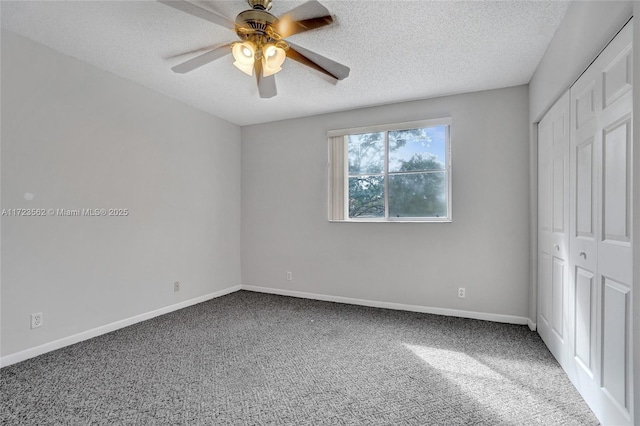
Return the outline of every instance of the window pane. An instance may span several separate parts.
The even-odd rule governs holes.
[[[348,135],[348,148],[349,174],[366,174],[383,173],[384,161],[384,132],[353,135]]]
[[[360,177],[349,177],[349,218],[359,218],[384,217],[385,210],[384,205],[384,176],[364,176]]]
[[[430,172],[428,173],[417,173],[394,175],[389,175],[389,217],[447,217],[447,201],[446,172]]]
[[[389,172],[415,171],[436,170],[445,170],[446,158],[446,134],[447,126],[433,127],[389,132]]]

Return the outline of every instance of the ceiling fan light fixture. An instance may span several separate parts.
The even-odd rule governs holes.
[[[235,60],[236,61],[232,64],[243,72],[250,76],[254,75],[253,74],[253,70],[254,66],[256,49],[254,43],[247,41],[235,43],[232,48],[232,54]]]
[[[263,49],[262,63],[263,75],[265,77],[272,75],[282,70],[281,66],[284,62],[286,58],[285,50],[281,47],[273,44],[267,44]]]

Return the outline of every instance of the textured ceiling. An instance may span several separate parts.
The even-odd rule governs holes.
[[[245,125],[415,99],[527,84],[568,7],[568,2],[548,1],[371,1],[367,0],[321,1],[336,18],[332,26],[292,36],[290,41],[351,67],[350,77],[333,85],[317,72],[288,60],[276,77],[279,95],[270,99],[259,99],[255,80],[233,67],[230,55],[186,74],[175,74],[169,68],[196,55],[172,56],[205,46],[221,44],[236,40],[236,35],[229,30],[154,1],[85,1],[1,2],[2,27],[48,46],[55,50],[113,73],[239,125]],[[244,0],[229,1],[199,1],[199,5],[231,18],[249,7]],[[280,15],[305,1],[275,0],[271,13]]]

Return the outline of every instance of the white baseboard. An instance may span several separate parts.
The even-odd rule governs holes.
[[[528,318],[516,316],[443,308],[429,307],[351,298],[345,297],[278,289],[248,285],[237,285],[212,293],[184,301],[95,328],[18,352],[0,357],[0,367],[4,367],[83,341],[162,315],[241,290],[251,291],[309,299],[389,309],[459,317],[522,325],[528,325],[531,330],[535,331],[537,325]]]
[[[148,312],[98,327],[73,335],[50,342],[18,352],[0,357],[0,367],[11,365],[40,355],[52,351],[111,332],[155,317],[181,309],[222,296],[235,292],[240,290],[242,286],[238,285],[215,292],[184,301]]]
[[[241,285],[243,290],[310,299],[365,306],[415,312],[425,313],[483,320],[504,323],[523,325],[529,324],[530,320],[525,317],[462,310],[402,304],[351,298],[287,290],[278,289],[248,285]]]

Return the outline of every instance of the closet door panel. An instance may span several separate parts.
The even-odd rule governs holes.
[[[572,363],[563,366],[577,388],[603,424],[628,425],[634,424],[631,403],[631,309],[630,300],[632,279],[631,226],[632,209],[631,186],[633,169],[631,161],[632,122],[631,79],[633,64],[631,53],[632,30],[630,22],[607,47],[571,88],[570,183],[570,216],[569,267],[572,283],[569,303],[572,307],[573,329]]]
[[[569,188],[569,94],[567,91],[547,113],[538,126],[539,141],[538,145],[539,169],[539,239],[539,264],[538,301],[539,305],[538,328],[540,335],[556,358],[563,359],[570,355],[564,342],[570,326],[567,305],[569,286],[568,256],[569,244],[569,211],[568,206]]]
[[[574,309],[575,315],[575,337],[574,356],[580,367],[591,377],[593,376],[592,370],[595,357],[596,318],[595,313],[596,301],[595,294],[596,296],[595,274],[591,271],[577,267],[575,274],[575,305]]]
[[[613,59],[609,65],[603,70],[603,92],[604,108],[606,108],[632,89],[632,50],[630,44],[628,48],[624,48],[621,53]]]
[[[594,138],[590,137],[575,148],[575,166],[576,204],[574,211],[573,219],[575,223],[575,237],[590,240],[588,241],[595,242],[594,219],[594,200],[595,196],[594,175]]]
[[[565,290],[566,264],[564,260],[554,256],[552,266],[551,307],[552,328],[558,339],[562,340],[564,336]]]
[[[540,323],[540,327],[546,331],[550,327],[551,319],[551,270],[552,258],[547,252],[541,252],[539,260],[540,267],[539,268],[539,317],[538,322]]]
[[[629,341],[630,317],[630,291],[628,287],[606,277],[602,277],[602,292],[602,355],[601,386],[605,394],[617,408],[625,414],[629,412],[630,399],[630,359],[629,355],[630,347]]]
[[[631,178],[631,171],[629,166],[631,142],[631,117],[627,115],[625,119],[604,130],[603,139],[603,161],[602,165],[603,179],[602,228],[603,240],[623,242],[628,244],[630,240],[630,213],[631,205],[630,200]]]

